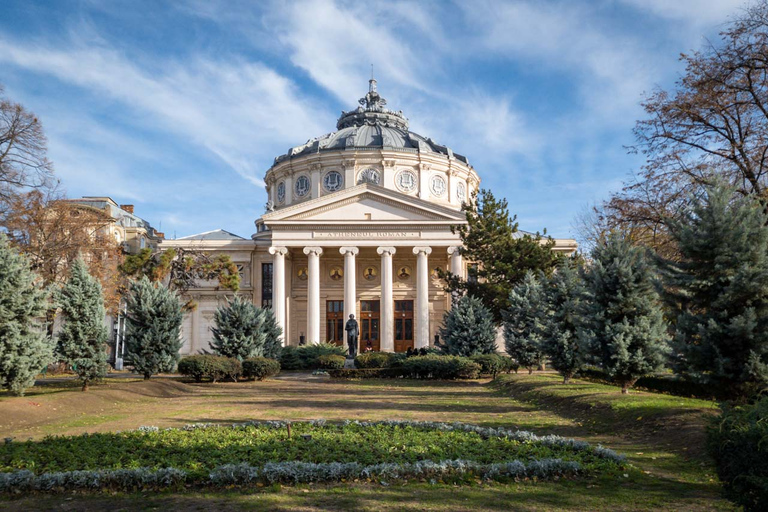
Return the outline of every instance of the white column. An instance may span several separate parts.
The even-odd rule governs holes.
[[[276,321],[282,330],[281,340],[285,346],[286,334],[285,295],[285,256],[288,252],[287,248],[283,247],[270,247],[269,251],[273,256],[272,308]]]
[[[381,294],[380,313],[381,331],[380,348],[382,352],[394,352],[394,331],[393,286],[393,272],[392,257],[396,252],[395,247],[380,247],[376,250],[381,257]]]
[[[431,247],[413,247],[413,252],[417,257],[417,296],[415,312],[415,348],[429,347],[429,281],[428,256],[432,251]]]
[[[304,254],[308,255],[308,286],[307,309],[307,344],[318,344],[320,341],[320,274],[319,257],[323,253],[323,249],[319,247],[305,247],[303,250]]]
[[[463,263],[462,256],[460,252],[460,246],[451,246],[446,250],[450,256],[450,272],[455,275],[459,276],[460,278],[464,279],[463,268]]]
[[[359,251],[358,247],[341,247],[339,250],[344,257],[344,321],[346,322],[351,314],[357,318],[356,307],[356,262],[355,258]]]

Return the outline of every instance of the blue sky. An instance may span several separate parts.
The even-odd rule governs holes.
[[[743,0],[393,1],[386,2],[296,1],[65,1],[5,0],[0,25],[0,80],[9,96],[40,116],[49,139],[49,155],[69,196],[109,195],[118,202],[136,204],[136,212],[172,237],[223,228],[248,238],[254,231],[253,221],[263,213],[266,196],[261,179],[275,157],[313,137],[333,131],[341,109],[351,109],[366,92],[371,63],[388,107],[405,111],[413,131],[432,138],[467,156],[482,178],[482,186],[507,199],[523,230],[542,230],[560,238],[573,235],[573,218],[588,205],[604,199],[643,164],[639,156],[626,153],[635,120],[643,116],[640,99],[655,87],[671,88],[683,70],[677,56],[716,38],[724,23],[743,8]]]

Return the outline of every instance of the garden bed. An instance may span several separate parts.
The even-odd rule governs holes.
[[[413,479],[460,482],[471,479],[510,480],[533,478],[540,479],[593,475],[616,472],[624,468],[624,458],[612,451],[583,442],[556,436],[539,437],[529,432],[484,428],[471,425],[404,421],[327,423],[320,421],[290,423],[290,435],[287,422],[238,423],[230,426],[208,425],[191,425],[178,429],[146,427],[131,431],[64,437],[49,437],[37,442],[8,443],[0,447],[0,492],[14,492],[35,490],[172,488],[184,485],[205,485],[222,486],[285,483],[349,481],[384,481]]]

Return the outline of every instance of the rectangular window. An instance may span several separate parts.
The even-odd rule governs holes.
[[[273,278],[273,263],[262,263],[262,284],[261,303],[262,307],[272,308]]]
[[[476,263],[472,263],[467,266],[467,275],[468,273],[467,281],[471,283],[478,283],[478,266]]]

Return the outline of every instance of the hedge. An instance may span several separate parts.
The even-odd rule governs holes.
[[[242,363],[243,371],[243,375],[245,378],[254,379],[261,381],[278,374],[281,368],[280,364],[277,360],[263,357],[248,358]]]
[[[708,450],[715,462],[718,475],[723,484],[726,496],[733,501],[741,505],[748,511],[768,510],[768,397],[764,397],[754,404],[725,408],[721,416],[715,419],[708,429]]]
[[[447,380],[464,379],[474,379],[479,377],[481,366],[468,358],[455,356],[435,355],[428,355],[410,357],[400,362],[398,368],[403,371],[403,376],[407,378],[428,379],[443,379]]]
[[[347,353],[345,347],[327,343],[319,343],[300,346],[287,346],[283,347],[280,359],[281,368],[285,370],[301,370],[320,369],[319,362],[319,357],[326,355],[336,355],[345,357]]]
[[[471,356],[470,359],[481,366],[480,375],[490,375],[493,379],[500,373],[506,370],[509,365],[507,359],[512,359],[507,357],[503,357],[497,354],[484,354]]]
[[[192,377],[195,381],[200,382],[206,379],[210,379],[214,383],[224,378],[229,378],[235,381],[243,373],[242,364],[237,359],[220,356],[207,355],[197,355],[187,356],[181,359],[178,365],[178,372],[185,376]]]
[[[404,376],[404,372],[398,368],[373,368],[351,369],[347,369],[342,368],[327,371],[331,378],[342,379],[359,379],[382,378],[398,378]]]
[[[328,370],[333,369],[339,369],[344,368],[345,361],[345,357],[340,355],[322,355],[317,358],[318,364],[320,368]]]
[[[399,354],[383,352],[366,352],[358,355],[355,359],[355,363],[356,367],[361,369],[376,368],[388,368],[393,360],[401,358]]]

